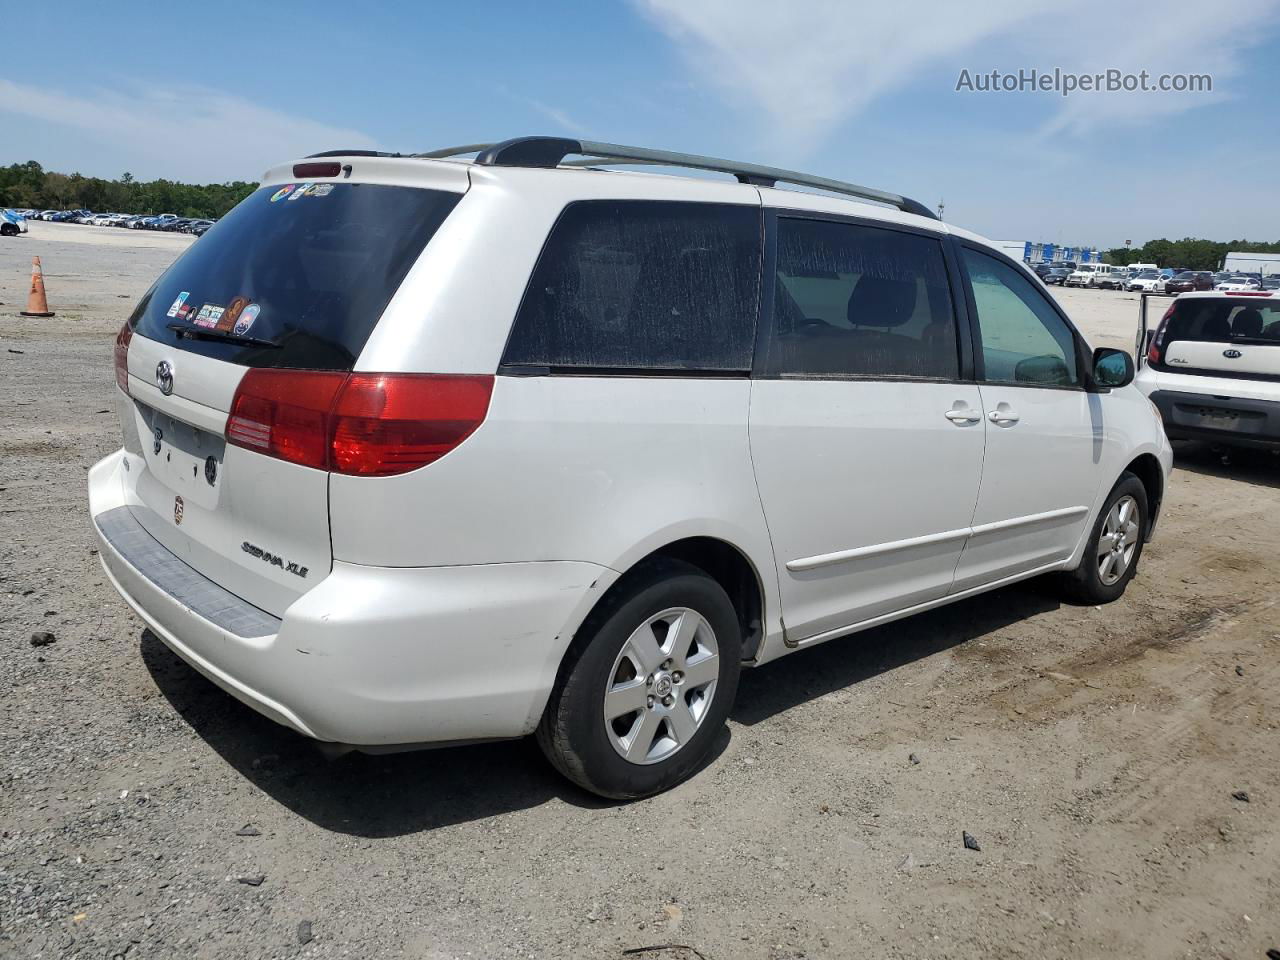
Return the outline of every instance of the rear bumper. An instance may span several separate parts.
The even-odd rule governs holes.
[[[533,731],[549,696],[564,649],[589,609],[618,576],[610,569],[584,562],[537,562],[422,568],[383,568],[335,562],[331,573],[289,607],[279,620],[230,594],[182,562],[131,520],[122,492],[120,452],[99,462],[89,474],[90,511],[104,569],[119,593],[167,646],[207,678],[262,714],[309,737],[364,747],[516,737]]]
[[[1266,449],[1280,449],[1280,402],[1254,399],[1231,398],[1214,395],[1156,389],[1150,393],[1150,399],[1161,412],[1167,436],[1172,440],[1198,440]]]

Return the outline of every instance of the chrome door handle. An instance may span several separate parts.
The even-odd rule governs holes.
[[[980,415],[973,411],[960,409],[948,410],[944,415],[949,421],[956,423],[976,423],[981,421]]]
[[[988,413],[988,419],[992,422],[998,424],[1010,424],[1017,423],[1020,419],[1017,414],[1010,411],[993,410]]]

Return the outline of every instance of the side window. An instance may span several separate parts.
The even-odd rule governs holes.
[[[941,242],[925,236],[847,223],[783,217],[779,219],[773,332],[768,354],[768,373],[777,376],[845,376],[956,379],[959,368],[956,328]]]
[[[994,258],[967,248],[962,249],[975,303],[986,381],[1061,386],[1080,385],[1074,337],[1071,330],[1031,281],[1014,268]]]
[[[593,368],[749,371],[752,364],[762,243],[759,207],[679,202],[623,201],[583,201],[568,206],[554,226],[528,285],[503,358],[503,364]]]

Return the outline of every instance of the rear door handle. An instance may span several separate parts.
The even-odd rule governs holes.
[[[998,424],[1012,424],[1017,423],[1020,419],[1018,415],[1010,410],[998,410],[993,410],[988,413],[988,419],[992,422]]]
[[[981,418],[979,414],[973,411],[965,409],[952,409],[947,411],[944,415],[948,420],[954,423],[975,423],[980,422]]]

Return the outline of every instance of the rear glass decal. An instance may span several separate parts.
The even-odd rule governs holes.
[[[260,307],[256,304],[249,304],[243,310],[234,324],[233,333],[238,336],[243,336],[249,331],[260,312]]]
[[[210,304],[204,304],[193,321],[195,325],[206,328],[216,328],[220,319],[225,311],[223,307]]]
[[[175,299],[167,312],[166,316],[170,318],[176,317],[184,305],[186,300],[189,296],[189,291],[182,291]]]
[[[270,196],[270,202],[274,203],[287,197],[294,189],[296,185],[294,184],[288,184],[281,187]]]
[[[294,201],[304,195],[308,189],[312,188],[312,183],[308,182],[298,186],[288,198],[290,201]]]
[[[249,305],[249,300],[242,296],[237,296],[231,300],[219,321],[217,328],[221,331],[231,331],[245,308]]]

